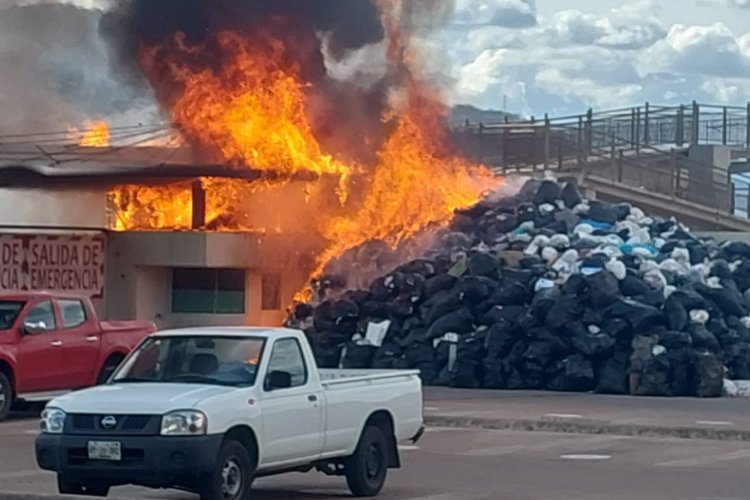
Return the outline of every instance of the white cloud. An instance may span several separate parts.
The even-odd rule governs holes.
[[[739,8],[750,8],[750,0],[700,0],[698,4],[711,5],[719,5],[724,7]]]
[[[456,24],[468,27],[486,25],[513,28],[523,28],[533,26],[537,23],[535,6],[533,0],[457,0],[456,11]]]

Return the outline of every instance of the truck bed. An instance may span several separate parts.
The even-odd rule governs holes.
[[[361,382],[408,377],[420,374],[419,370],[387,370],[365,369],[319,369],[320,378],[322,385],[336,385],[357,382]]]

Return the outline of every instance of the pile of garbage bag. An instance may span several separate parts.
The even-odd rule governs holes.
[[[291,313],[286,325],[305,330],[321,368],[418,369],[425,385],[473,388],[554,390],[659,396],[721,397],[724,379],[750,379],[750,245],[740,242],[721,242],[695,236],[674,218],[649,217],[635,206],[585,200],[574,184],[529,179],[515,196],[485,200],[470,209],[457,212],[450,226],[441,231],[431,251],[377,279],[365,290],[341,290],[337,297],[314,304],[298,304]]]

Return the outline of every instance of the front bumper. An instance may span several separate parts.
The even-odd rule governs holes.
[[[111,486],[131,484],[155,488],[167,488],[177,486],[189,488],[195,485],[198,479],[213,471],[223,437],[219,435],[215,436],[164,437],[158,436],[91,436],[42,434],[36,440],[36,459],[40,468],[62,474],[68,482],[85,484],[86,480],[94,478]],[[88,441],[117,441],[121,443],[123,460],[116,462],[88,460]]]

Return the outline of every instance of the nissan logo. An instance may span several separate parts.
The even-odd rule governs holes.
[[[117,423],[117,419],[113,416],[106,416],[101,419],[101,424],[104,428],[109,429],[116,427]]]

